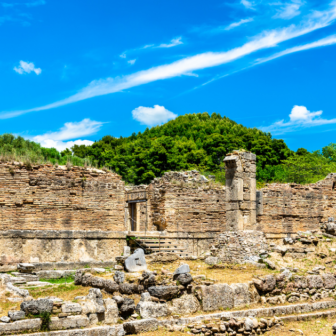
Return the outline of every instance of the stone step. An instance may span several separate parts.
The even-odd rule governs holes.
[[[227,319],[227,320],[233,317],[238,318],[252,316],[258,318],[274,317],[275,316],[284,320],[293,321],[299,320],[299,318],[305,319],[314,318],[314,317],[319,318],[322,316],[336,316],[336,300],[329,300],[327,301],[322,301],[311,303],[290,304],[290,305],[255,308],[235,311],[229,311],[217,313],[207,313],[205,312],[201,315],[189,317],[184,317],[172,320],[168,319],[159,321],[159,325],[166,327],[174,325],[179,325],[181,326],[205,320],[210,320],[214,318]]]
[[[179,245],[171,244],[172,245],[168,244],[144,244],[144,246],[151,248],[157,248],[161,247],[161,248],[163,247],[170,248],[174,247],[172,248],[180,248],[180,246]]]
[[[151,250],[156,251],[177,251],[184,252],[187,250],[183,248],[172,248],[168,247],[170,248],[163,247],[159,248],[160,247],[154,247],[156,248],[151,248]]]
[[[168,241],[169,237],[168,239],[160,237],[156,237],[150,236],[152,237],[136,237],[136,241],[138,245],[143,247],[147,253],[166,252],[170,252],[175,253],[182,257],[184,256],[185,257],[190,255],[190,253],[186,251],[186,248],[178,246],[180,245],[173,241]]]

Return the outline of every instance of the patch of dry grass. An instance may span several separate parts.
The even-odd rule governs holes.
[[[149,263],[148,268],[153,271],[157,271],[160,275],[162,268],[172,273],[174,272],[176,268],[183,264],[188,264],[190,268],[192,276],[199,275],[204,275],[206,279],[210,279],[215,280],[221,283],[245,283],[252,280],[253,275],[261,276],[277,272],[266,269],[261,269],[249,264],[243,265],[223,265],[227,267],[218,269],[213,268],[200,260],[180,260],[170,263]]]
[[[53,285],[45,287],[41,287],[29,288],[29,294],[35,299],[44,297],[55,296],[62,299],[66,301],[73,301],[76,296],[83,296],[88,294],[90,287],[77,286],[73,284],[63,284],[59,285]],[[9,310],[19,310],[21,302],[12,302],[8,301],[8,298],[13,296],[8,292],[3,289],[0,293],[0,315],[2,316],[7,315]]]
[[[301,330],[305,336],[328,336],[332,335],[332,325],[336,322],[336,318],[330,318],[328,319],[320,319],[308,321],[296,322],[286,322],[283,327],[274,329],[264,334],[266,336],[289,336],[302,335]]]
[[[157,331],[144,333],[139,334],[139,336],[184,336],[189,335],[184,332],[169,332],[166,328],[160,327],[159,328]]]

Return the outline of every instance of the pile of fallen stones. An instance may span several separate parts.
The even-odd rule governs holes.
[[[318,230],[311,230],[313,231],[299,232],[295,236],[291,237],[286,237],[283,241],[283,245],[278,245],[274,243],[269,244],[271,252],[277,252],[282,256],[291,257],[294,259],[301,259],[306,257],[315,253],[315,247],[321,242],[331,242],[333,236],[324,232],[318,232]],[[328,256],[324,253],[316,253],[316,255],[322,259]],[[332,223],[322,224],[322,228],[328,225],[334,225],[336,229],[336,224]],[[336,252],[336,249],[330,248],[330,252]],[[326,232],[326,229],[321,230]],[[336,236],[336,230],[335,233]]]
[[[55,297],[44,298],[36,300],[25,301],[21,303],[20,310],[16,311],[9,311],[8,316],[0,317],[0,334],[7,334],[23,332],[32,332],[40,330],[44,321],[39,316],[51,316],[47,326],[43,326],[48,330],[54,330],[73,329],[86,327],[94,325],[101,321],[107,324],[115,324],[118,320],[118,308],[116,302],[112,299],[102,299],[102,294],[99,289],[91,289],[86,297],[79,297],[75,299],[79,302],[64,302],[60,299]]]
[[[242,231],[236,231],[221,233],[218,240],[211,248],[211,256],[219,258],[216,263],[214,258],[212,261],[214,264],[219,262],[240,263],[247,263],[256,264],[268,256],[268,246],[265,235],[261,231],[246,230]]]
[[[336,224],[333,217],[329,217],[327,222],[326,222],[321,225],[321,230],[325,233],[323,234],[331,235],[331,237],[332,237],[336,236]]]
[[[288,302],[293,303],[293,302],[310,300],[314,301],[336,295],[336,275],[329,273],[318,275],[312,275],[302,276],[294,275],[286,268],[280,275],[268,275],[264,277],[255,277],[253,280],[255,286],[261,296],[261,302],[266,303],[275,304]]]
[[[187,328],[180,326],[173,326],[169,328],[169,331],[186,331],[192,334],[201,334],[207,336],[213,335],[217,336],[222,335],[233,335],[242,334],[246,335],[255,334],[260,334],[270,330],[273,326],[280,326],[284,323],[280,320],[275,317],[268,319],[262,318],[258,320],[258,319],[254,317],[234,318],[230,318],[222,317],[222,319],[218,318],[215,318],[210,321],[201,321],[187,325]]]

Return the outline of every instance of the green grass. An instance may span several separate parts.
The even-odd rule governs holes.
[[[41,278],[40,281],[44,282],[48,282],[52,284],[69,284],[74,282],[74,276],[69,276],[65,278],[55,279],[47,279]]]

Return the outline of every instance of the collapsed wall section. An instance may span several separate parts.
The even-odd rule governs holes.
[[[149,194],[151,199],[152,217],[152,225],[156,226],[158,230],[164,230],[168,233],[199,233],[208,234],[220,232],[225,230],[225,187],[209,181],[197,171],[191,171],[187,172],[173,172],[165,173],[163,177],[155,179],[151,184],[149,190]]]

